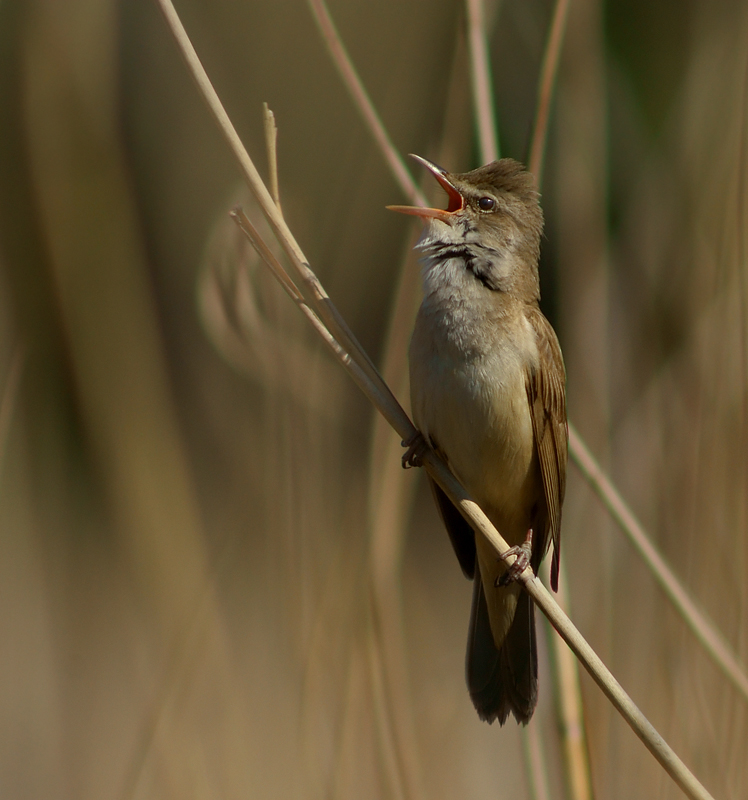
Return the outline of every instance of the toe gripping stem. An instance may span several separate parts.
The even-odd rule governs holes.
[[[406,439],[401,442],[402,446],[408,448],[402,457],[402,465],[403,469],[407,469],[415,467],[421,467],[423,463],[423,456],[428,448],[428,444],[420,431],[416,431],[410,438]]]
[[[502,560],[508,555],[512,555],[516,556],[516,560],[512,565],[508,566],[505,572],[495,580],[495,587],[504,587],[517,580],[524,571],[530,562],[532,552],[533,530],[529,528],[524,542],[520,545],[509,548],[503,555]]]

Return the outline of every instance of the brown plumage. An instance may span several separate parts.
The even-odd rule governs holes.
[[[520,547],[533,530],[529,562],[535,572],[552,541],[554,550],[551,573],[554,590],[557,584],[561,517],[567,457],[564,363],[555,333],[539,309],[538,257],[543,221],[533,177],[518,163],[507,158],[464,174],[451,174],[425,160],[415,157],[430,169],[449,197],[447,210],[392,207],[428,220],[428,226],[418,246],[423,253],[424,299],[418,314],[410,348],[411,397],[414,421],[426,439],[441,455],[510,545]],[[464,574],[475,580],[466,665],[469,692],[481,719],[503,723],[510,712],[523,724],[531,718],[537,699],[537,658],[533,602],[518,582],[502,583],[506,568],[484,536],[476,535],[437,485],[432,485],[436,501]]]

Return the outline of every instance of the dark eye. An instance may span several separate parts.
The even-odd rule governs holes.
[[[478,200],[478,205],[481,211],[488,212],[493,211],[496,205],[496,201],[491,197],[486,196],[482,197]]]

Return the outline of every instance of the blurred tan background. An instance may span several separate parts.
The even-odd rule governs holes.
[[[0,14],[0,794],[4,798],[525,798],[530,796],[519,729],[480,724],[463,685],[463,660],[470,594],[417,472],[381,478],[400,452],[395,434],[374,433],[374,414],[238,238],[226,213],[242,194],[237,170],[192,84],[154,2],[147,0],[2,0]],[[547,219],[542,266],[544,309],[559,333],[567,364],[570,417],[697,600],[748,664],[748,273],[746,237],[748,10],[739,0],[572,0],[550,131],[543,203]],[[387,345],[393,299],[402,274],[413,280],[416,225],[383,209],[404,200],[338,78],[304,0],[181,0],[176,7],[249,152],[263,171],[262,102],[278,117],[281,197],[286,218],[327,289],[375,361],[390,353],[387,369],[403,402],[402,331]],[[572,466],[562,528],[573,618],[627,690],[716,798],[748,797],[748,706],[706,656]],[[331,12],[396,145],[462,171],[477,166],[461,3],[333,0]],[[524,159],[534,112],[536,85],[552,7],[546,0],[487,4],[502,154]],[[585,675],[581,677],[592,775],[597,798],[678,798],[680,793]],[[546,753],[551,799],[566,797],[547,647],[543,648],[540,706],[534,724]]]

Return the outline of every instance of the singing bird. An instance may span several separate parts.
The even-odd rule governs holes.
[[[464,574],[474,582],[465,672],[470,695],[481,720],[503,724],[511,712],[519,723],[528,723],[537,702],[537,652],[533,601],[516,577],[529,563],[535,573],[552,541],[551,587],[557,590],[561,517],[567,459],[567,438],[564,365],[557,337],[539,308],[538,264],[543,218],[534,178],[519,162],[506,158],[462,174],[452,174],[422,157],[412,156],[431,172],[448,196],[447,209],[389,206],[393,210],[421,217],[427,225],[417,247],[422,253],[423,302],[418,312],[409,350],[411,403],[414,422],[425,440],[443,459],[519,557],[509,570],[483,534],[475,533],[439,487],[431,481],[436,502]],[[417,446],[407,453],[403,462],[417,463]]]

